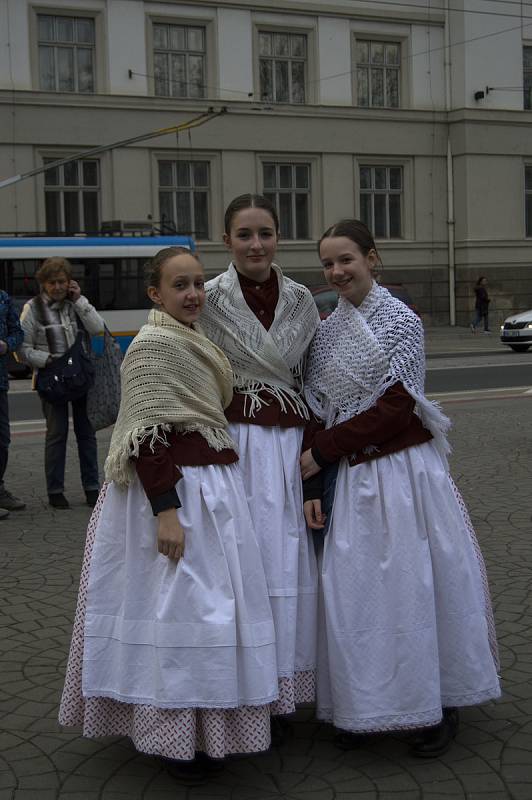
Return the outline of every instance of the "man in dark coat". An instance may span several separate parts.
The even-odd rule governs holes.
[[[10,515],[8,511],[21,509],[25,507],[25,503],[20,500],[7,490],[4,484],[4,475],[7,467],[10,438],[8,395],[9,384],[8,379],[7,354],[16,350],[23,341],[23,332],[19,320],[19,316],[9,295],[4,291],[0,289],[0,520]]]

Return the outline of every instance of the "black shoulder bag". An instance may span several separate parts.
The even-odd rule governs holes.
[[[87,394],[94,381],[94,367],[90,358],[83,346],[83,331],[78,331],[74,344],[62,355],[54,360],[48,365],[38,370],[36,381],[36,388],[40,397],[53,405],[62,404],[78,399]],[[43,300],[39,295],[33,301],[36,306],[37,316],[44,326],[49,342],[48,329],[46,323],[44,310],[42,306]]]

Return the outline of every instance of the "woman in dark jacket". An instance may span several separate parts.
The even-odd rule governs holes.
[[[486,277],[480,276],[475,286],[475,318],[470,327],[472,333],[475,333],[482,320],[484,321],[484,333],[491,333],[488,322],[488,314],[490,301],[486,287],[488,282]]]

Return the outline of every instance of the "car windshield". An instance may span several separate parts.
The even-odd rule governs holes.
[[[329,314],[336,309],[338,301],[338,294],[333,290],[326,290],[315,295],[314,297],[318,310],[320,314]]]

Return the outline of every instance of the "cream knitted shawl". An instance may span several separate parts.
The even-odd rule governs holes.
[[[428,400],[424,394],[425,367],[423,329],[420,319],[402,302],[374,282],[372,288],[359,307],[340,297],[337,309],[321,323],[310,349],[305,382],[305,396],[310,407],[316,415],[325,420],[327,428],[343,422],[372,407],[389,386],[400,380],[416,403],[416,411],[425,426],[433,435],[435,443],[444,461],[450,449],[446,435],[451,423],[437,404]]]
[[[308,419],[308,410],[302,399],[303,378],[307,349],[319,323],[319,315],[312,296],[307,288],[285,277],[277,265],[271,264],[278,277],[279,297],[272,326],[267,331],[260,323],[245,301],[234,265],[230,263],[227,271],[206,283],[206,305],[202,315],[202,324],[207,334],[226,354],[233,369],[235,390],[246,396],[245,413],[251,418],[264,402],[264,392],[271,394],[279,401],[283,411],[288,405],[301,416]]]
[[[219,348],[207,339],[199,327],[190,328],[180,323],[166,313],[155,309],[150,312],[147,324],[143,326],[129,347],[121,367],[121,403],[105,465],[106,479],[126,486],[135,474],[135,469],[130,457],[138,455],[140,445],[148,438],[152,447],[157,440],[167,444],[166,433],[172,429],[179,431],[199,431],[215,450],[236,447],[226,431],[227,422],[223,410],[232,399],[232,372],[228,360]]]

